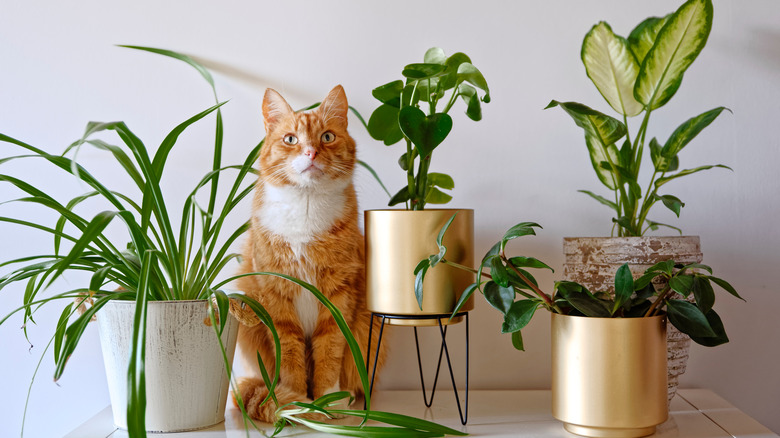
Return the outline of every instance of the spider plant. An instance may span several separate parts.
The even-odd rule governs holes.
[[[128,370],[128,395],[127,406],[128,432],[131,437],[145,437],[145,351],[147,302],[152,301],[177,300],[211,300],[210,319],[218,336],[227,322],[231,299],[248,306],[272,332],[277,348],[274,379],[261,367],[272,398],[278,377],[281,359],[279,339],[272,318],[258,302],[238,293],[227,294],[221,288],[234,278],[218,281],[217,276],[238,256],[229,249],[248,228],[248,221],[234,229],[227,227],[227,218],[235,208],[253,189],[253,182],[246,180],[262,146],[262,141],[250,151],[243,164],[222,165],[223,124],[219,101],[212,76],[205,68],[188,56],[170,51],[145,47],[125,46],[178,59],[194,67],[213,89],[216,103],[176,126],[164,139],[153,154],[124,122],[89,123],[83,136],[58,156],[1,133],[0,141],[25,150],[22,155],[0,156],[0,165],[8,165],[19,160],[39,160],[74,177],[90,190],[62,203],[37,186],[22,179],[0,173],[0,181],[16,187],[24,196],[0,204],[31,203],[51,210],[59,216],[53,227],[35,220],[0,215],[0,221],[48,233],[53,239],[53,253],[18,258],[0,263],[0,268],[12,268],[0,278],[0,290],[19,281],[26,284],[22,305],[0,320],[1,325],[16,313],[23,313],[25,331],[37,310],[50,303],[66,302],[53,335],[43,354],[52,346],[56,365],[54,380],[60,379],[88,324],[102,307],[112,300],[128,300],[136,302],[132,348]],[[214,152],[210,170],[198,182],[179,207],[181,215],[172,214],[176,209],[163,194],[161,182],[169,154],[182,133],[192,125],[210,115],[215,115]],[[127,195],[111,189],[74,158],[84,146],[94,147],[110,154],[134,185],[135,193]],[[431,423],[396,415],[365,411],[353,411],[366,419],[377,419],[399,427],[384,429],[388,436],[438,436],[462,433]],[[367,372],[358,346],[339,310],[316,288],[300,280],[275,273],[262,272],[249,275],[276,275],[298,284],[314,294],[330,311],[346,338],[367,393],[368,385]],[[90,283],[68,291],[46,294],[65,272],[91,272]],[[358,426],[327,425],[329,432],[366,436],[374,432],[362,424]],[[127,244],[120,245],[107,235],[107,226],[115,220],[123,223]],[[84,200],[101,199],[108,207],[90,218],[81,212]],[[114,132],[121,142],[119,147],[95,137],[96,133]],[[307,425],[307,421],[287,412],[280,427],[291,422]],[[227,196],[220,195],[219,184],[225,181],[227,172],[232,172]],[[317,410],[327,414],[325,403]],[[223,347],[224,363],[230,372]]]

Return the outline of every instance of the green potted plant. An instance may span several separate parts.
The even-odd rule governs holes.
[[[406,185],[391,197],[389,206],[404,204],[407,210],[370,210],[365,212],[368,301],[369,310],[381,313],[408,315],[449,313],[457,300],[457,292],[472,281],[469,275],[455,271],[436,273],[427,280],[429,292],[424,299],[413,295],[414,278],[410,273],[419,259],[431,250],[430,239],[456,210],[448,209],[426,209],[427,204],[445,204],[453,198],[444,191],[454,188],[454,182],[450,175],[430,171],[433,153],[450,134],[453,122],[450,112],[460,99],[465,103],[467,117],[475,121],[481,120],[481,103],[490,101],[488,85],[481,73],[463,52],[447,56],[442,49],[435,47],[426,51],[423,62],[406,65],[402,71],[403,80],[396,80],[376,88],[371,94],[382,103],[372,114],[367,125],[371,136],[389,146],[400,142],[406,146],[397,162],[406,176]],[[458,220],[453,224],[449,245],[458,248],[458,260],[464,264],[473,261],[473,210],[459,210]],[[423,321],[391,320],[392,323],[427,324]]]
[[[475,274],[479,277],[462,295],[459,305],[479,290],[488,303],[503,314],[502,333],[510,333],[515,349],[524,350],[521,331],[531,320],[538,308],[552,312],[552,367],[553,415],[564,423],[567,430],[584,436],[642,436],[652,434],[656,426],[667,419],[666,320],[702,346],[716,346],[729,341],[720,318],[713,308],[715,297],[712,282],[741,300],[735,289],[725,280],[713,276],[711,267],[699,264],[679,264],[671,260],[656,263],[635,280],[627,263],[620,266],[614,276],[614,293],[595,291],[573,281],[557,281],[552,294],[543,291],[529,269],[551,269],[547,264],[533,257],[507,255],[507,243],[519,237],[536,234],[537,223],[522,222],[509,229],[475,268],[452,262],[447,258],[448,248],[438,240],[439,251],[420,261],[416,274],[420,280],[443,264]],[[664,284],[659,290],[653,284]],[[440,233],[446,234],[447,226]]]
[[[629,261],[636,276],[658,261],[673,259],[683,263],[697,263],[702,261],[699,236],[644,236],[649,231],[664,227],[682,232],[676,227],[649,218],[654,206],[663,205],[678,216],[685,203],[676,196],[666,193],[667,184],[683,177],[713,168],[729,168],[720,164],[699,166],[680,170],[680,153],[699,133],[713,122],[727,108],[717,107],[690,118],[673,131],[665,142],[649,133],[650,115],[669,101],[681,85],[684,74],[705,46],[712,26],[713,8],[711,0],[689,0],[672,13],[662,17],[647,18],[634,28],[626,38],[617,35],[606,22],[597,23],[586,35],[582,45],[581,56],[587,75],[618,116],[613,117],[579,103],[552,101],[547,108],[559,107],[571,116],[577,126],[583,128],[591,163],[599,180],[613,195],[605,197],[587,190],[580,191],[613,210],[612,237],[573,237],[564,239],[564,278],[582,283],[594,290],[610,289],[617,266]],[[670,400],[676,389],[677,379],[685,370],[689,339],[671,327],[669,331]],[[652,166],[649,180],[640,180],[641,161],[649,159]],[[632,130],[629,126],[629,119],[636,120]]]
[[[90,321],[97,317],[109,379],[117,381],[109,384],[116,425],[127,429],[131,437],[146,436],[146,431],[169,431],[199,428],[223,421],[237,326],[230,309],[244,305],[269,328],[279,347],[279,339],[271,316],[257,302],[239,293],[225,293],[221,288],[236,277],[218,280],[219,273],[235,256],[229,248],[248,228],[248,221],[234,229],[226,229],[226,218],[253,189],[252,181],[246,180],[263,142],[251,150],[243,164],[227,166],[222,165],[222,130],[221,102],[175,126],[154,153],[122,122],[88,124],[85,135],[59,156],[0,133],[0,141],[23,149],[25,154],[0,158],[0,166],[33,157],[69,174],[91,188],[63,205],[39,187],[22,179],[0,173],[0,181],[11,184],[25,194],[19,199],[2,201],[6,206],[21,201],[53,210],[59,218],[53,226],[32,218],[0,216],[0,221],[42,231],[53,236],[54,251],[1,262],[0,267],[13,267],[0,278],[0,288],[26,282],[22,306],[0,320],[1,325],[20,312],[26,325],[43,305],[65,302],[52,341],[56,366],[55,380],[61,377],[68,361]],[[216,115],[213,165],[179,206],[173,209],[160,184],[169,154],[181,133],[210,114]],[[302,424],[321,431],[366,436],[377,432],[376,426],[346,426],[326,424],[312,419],[312,412],[326,416],[348,415],[395,424],[399,428],[381,430],[401,437],[413,431],[428,436],[463,435],[456,431],[425,421],[383,412],[330,409],[332,405],[350,394],[334,393],[308,404],[281,407],[275,434],[289,424]],[[111,153],[122,173],[132,179],[136,193],[121,193],[111,189],[70,156],[86,145]],[[367,393],[369,381],[360,350],[339,310],[315,287],[300,280],[275,273],[259,272],[248,275],[276,275],[293,282],[312,293],[331,313],[348,342]],[[89,283],[65,292],[45,293],[61,284],[55,281],[68,272],[91,272]],[[195,67],[214,89],[211,74],[189,57],[171,51],[141,47],[131,47],[179,59]],[[118,242],[105,231],[115,218],[123,223],[127,241]],[[81,212],[87,199],[102,200],[107,207],[90,218]],[[92,136],[102,131],[114,131],[123,144],[117,147]],[[279,376],[280,350],[277,346],[275,378],[266,378],[271,399]],[[225,181],[227,171],[235,171],[226,195],[219,191],[219,181]],[[179,329],[195,331],[193,339],[183,332]],[[211,362],[189,363],[197,358]],[[258,362],[265,377],[270,375]],[[173,401],[190,400],[186,405]],[[176,379],[168,374],[173,368]]]

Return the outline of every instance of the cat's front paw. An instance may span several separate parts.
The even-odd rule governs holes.
[[[273,424],[277,420],[276,413],[277,407],[273,401],[268,395],[268,391],[264,383],[261,379],[251,378],[246,378],[238,380],[237,389],[246,411],[249,416],[253,419]],[[235,392],[231,394],[235,406],[239,408],[238,397]]]

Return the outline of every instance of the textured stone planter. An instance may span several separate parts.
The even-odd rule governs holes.
[[[148,303],[145,371],[147,400],[146,413],[146,429],[150,432],[175,432],[205,428],[223,421],[229,386],[222,355],[213,327],[205,325],[204,320],[207,316],[207,300],[191,301],[156,301]],[[131,344],[135,302],[114,300],[106,304],[98,313],[99,332],[111,399],[114,421],[117,427],[127,430],[127,384],[128,356]],[[231,365],[235,350],[238,322],[231,315],[222,334],[222,339]]]
[[[658,262],[671,259],[684,264],[702,262],[699,236],[662,236],[660,237],[582,237],[564,238],[563,246],[565,258],[563,276],[565,280],[575,281],[584,285],[591,291],[603,291],[614,292],[614,274],[622,264],[629,263],[632,272],[636,278],[652,265]],[[685,372],[689,354],[690,338],[670,325],[667,331],[668,363],[668,402],[672,399],[676,392],[679,377]],[[656,284],[656,288],[663,285]]]

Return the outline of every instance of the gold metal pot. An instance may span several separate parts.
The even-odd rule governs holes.
[[[595,318],[552,314],[552,412],[554,417],[563,422],[566,430],[576,434],[591,437],[642,437],[654,433],[656,425],[663,423],[668,418],[666,382],[666,315],[647,318]]]
[[[446,234],[443,242],[448,249],[445,259],[467,266],[473,266],[473,210],[432,209],[419,211],[395,210],[365,210],[367,285],[367,303],[369,311],[397,315],[415,315],[448,314],[452,312],[461,294],[474,280],[474,274],[442,264],[430,269],[425,277],[422,311],[417,302],[414,291],[415,276],[414,269],[420,261],[439,251],[436,242],[436,236],[453,214],[458,213]],[[388,323],[402,325],[438,325],[437,320],[404,320],[394,319]],[[461,309],[473,310],[473,297]],[[452,323],[459,322],[461,318],[455,318]]]

